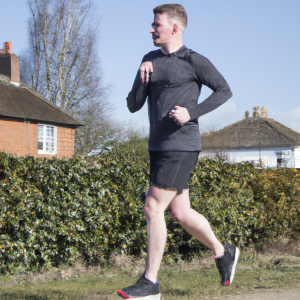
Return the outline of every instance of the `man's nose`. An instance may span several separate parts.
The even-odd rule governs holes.
[[[155,32],[154,28],[152,27],[151,26],[150,32],[151,34]]]

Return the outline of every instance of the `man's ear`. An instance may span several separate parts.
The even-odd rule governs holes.
[[[178,25],[176,24],[174,25],[173,26],[173,33],[176,33],[178,30]]]

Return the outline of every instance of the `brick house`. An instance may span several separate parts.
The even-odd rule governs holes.
[[[20,58],[11,51],[11,43],[6,42],[0,52],[0,152],[5,152],[10,154],[54,157],[63,158],[61,157],[69,158],[74,155],[75,141],[75,129],[79,126],[83,125],[80,121],[69,113],[60,108],[36,92],[20,82]]]

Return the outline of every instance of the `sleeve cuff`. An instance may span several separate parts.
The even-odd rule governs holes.
[[[191,120],[198,119],[199,116],[198,116],[197,112],[196,107],[191,107],[187,108],[189,114],[191,118]]]

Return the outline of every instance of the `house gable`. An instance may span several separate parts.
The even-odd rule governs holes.
[[[4,49],[0,50],[0,81],[0,152],[3,152],[20,155],[49,156],[64,157],[69,158],[74,155],[75,141],[75,129],[83,124],[75,117],[48,100],[38,93],[20,82],[20,58],[11,52],[11,43],[7,42],[4,45]],[[41,135],[41,127],[43,130],[43,135]],[[37,129],[40,128],[40,133]]]
[[[242,149],[263,148],[291,147],[300,145],[300,133],[272,119],[255,117],[249,117],[228,126],[216,132],[212,132],[206,135],[201,138],[202,146],[202,150]]]

